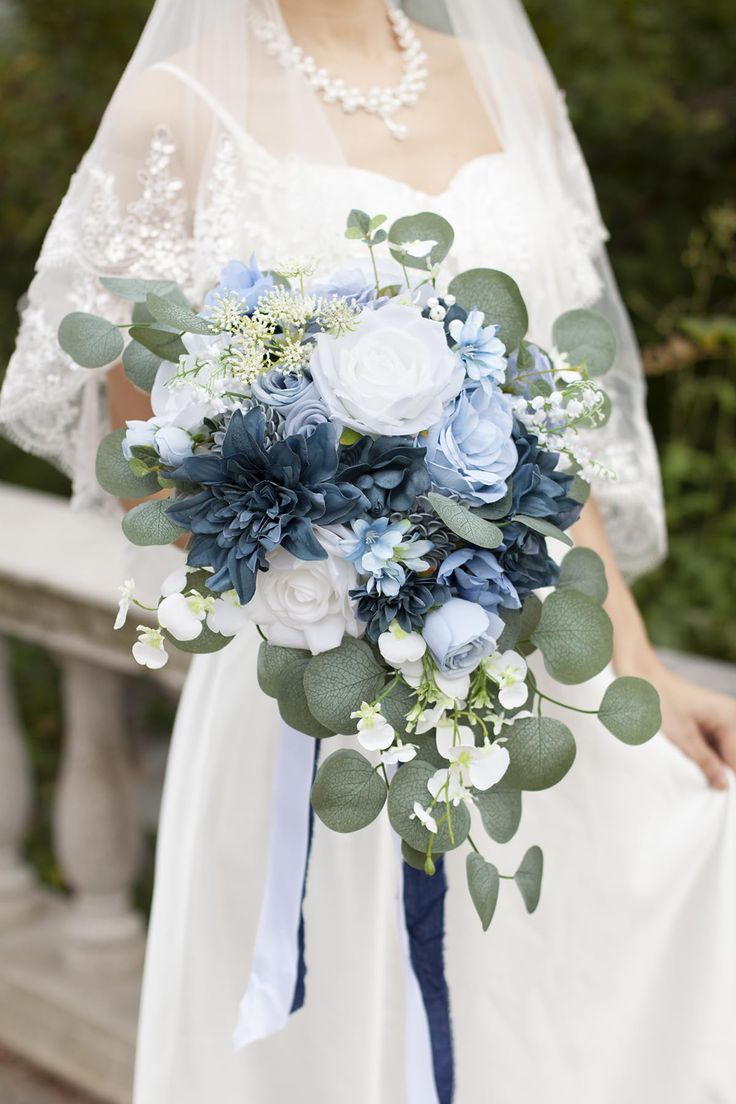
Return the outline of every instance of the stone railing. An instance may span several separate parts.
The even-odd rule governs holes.
[[[0,485],[0,634],[39,643],[52,652],[61,669],[64,719],[61,767],[54,794],[54,846],[70,894],[63,895],[40,889],[20,853],[32,802],[31,776],[8,676],[5,645],[0,635],[0,1043],[111,1104],[130,1104],[133,1063],[144,939],[142,920],[130,905],[130,890],[140,854],[141,818],[133,794],[135,779],[123,704],[129,679],[142,675],[129,656],[137,616],[125,630],[111,632],[118,583],[131,574],[130,558],[117,521],[72,512],[64,500]],[[732,667],[669,653],[666,661],[713,688],[734,692],[736,678]],[[178,692],[187,666],[183,654],[171,649],[171,663],[157,675],[171,691]],[[175,549],[158,549],[154,576],[160,578],[183,560]]]
[[[129,652],[141,611],[123,631],[111,632],[118,584],[131,573],[130,552],[116,520],[73,512],[64,500],[0,485],[0,634],[0,841],[0,1042],[56,1074],[114,1104],[129,1104],[144,936],[142,918],[131,906],[130,891],[141,855],[142,827],[134,792],[134,776],[124,702],[128,681],[141,674]],[[21,856],[21,847],[32,805],[31,775],[11,689],[7,663],[7,635],[40,644],[58,661],[61,677],[64,740],[53,805],[53,837],[56,858],[70,891],[67,896],[40,889]],[[172,659],[159,676],[174,693],[180,687],[186,667],[184,654],[174,651]],[[182,553],[170,548],[152,550],[159,578],[182,561]]]

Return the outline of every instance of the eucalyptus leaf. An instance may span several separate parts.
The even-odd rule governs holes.
[[[505,730],[510,761],[509,767],[503,780],[506,788],[516,788],[520,790],[535,791],[546,789],[556,785],[567,773],[574,761],[576,753],[575,740],[570,730],[562,721],[546,716],[534,716],[519,719]]]
[[[370,647],[365,642],[346,636],[339,647],[312,657],[305,671],[304,680],[307,701],[312,715],[327,728],[336,733],[351,734],[357,732],[357,721],[349,716],[365,702],[371,702],[379,695],[385,684],[385,670],[375,657]]]
[[[510,609],[502,608],[498,610],[498,615],[504,623],[504,628],[497,642],[497,646],[499,651],[503,652],[507,650],[514,649],[519,638],[519,628],[521,620],[521,609]]]
[[[371,220],[369,215],[365,212],[359,209],[352,209],[348,214],[346,230],[346,236],[353,238],[359,237],[362,238],[367,237],[371,229]]]
[[[126,376],[139,388],[148,393],[152,391],[158,369],[162,363],[161,358],[135,340],[130,340],[123,351],[122,362]]]
[[[73,312],[62,319],[58,331],[58,338],[61,348],[79,365],[86,368],[102,368],[118,359],[123,350],[124,340],[119,328],[104,318],[85,312]]]
[[[178,290],[178,286],[173,280],[148,279],[116,277],[100,277],[101,284],[109,291],[120,298],[137,303],[144,303],[148,294],[153,293],[160,296],[164,296]]]
[[[331,754],[319,767],[311,792],[312,805],[317,816],[333,831],[344,833],[360,830],[376,819],[386,802],[387,788],[383,779],[362,754],[353,749],[341,749]]]
[[[146,299],[146,305],[153,316],[158,322],[189,333],[204,335],[213,335],[212,324],[189,309],[153,293],[149,293]]]
[[[457,501],[436,492],[430,492],[427,497],[434,510],[449,529],[469,544],[484,548],[491,549],[498,547],[503,542],[503,533],[495,524],[480,517]]]
[[[530,593],[523,602],[518,630],[517,640],[525,641],[530,639],[538,625],[541,617],[543,603],[536,594]]]
[[[591,488],[590,483],[582,479],[580,475],[576,473],[573,478],[573,481],[567,493],[569,497],[578,503],[583,504],[587,501],[590,495]]]
[[[510,787],[505,778],[487,791],[480,791],[474,796],[486,832],[497,843],[506,843],[513,837],[519,826],[522,810],[522,794],[519,788]]]
[[[544,536],[558,540],[570,547],[574,544],[571,539],[566,533],[546,519],[533,517],[528,515],[520,514],[513,516],[511,520],[519,523],[523,525],[527,528]]]
[[[296,668],[305,667],[311,658],[311,653],[302,649],[288,648],[272,645],[264,641],[260,644],[257,660],[257,677],[261,690],[270,697],[278,698],[284,691]]]
[[[381,703],[381,709],[384,716],[403,740],[407,743],[407,735],[406,730],[407,716],[416,703],[416,694],[413,688],[400,681],[383,699]],[[413,735],[410,741],[413,742]]]
[[[454,239],[454,230],[448,221],[438,214],[431,212],[421,212],[415,215],[400,217],[391,226],[388,232],[389,250],[394,259],[408,268],[425,270],[442,262],[451,249]],[[401,248],[402,243],[418,242],[435,242],[427,256],[419,258],[412,256]]]
[[[210,654],[221,650],[230,643],[233,637],[214,632],[205,624],[199,636],[193,640],[181,641],[173,637],[168,631],[164,630],[164,636],[182,652],[197,654]]]
[[[427,809],[433,801],[426,784],[436,771],[435,765],[416,759],[400,766],[390,784],[387,807],[391,825],[400,837],[416,851],[426,853],[430,833],[412,813],[415,800]],[[456,807],[450,806],[454,838],[451,840],[447,821],[438,824],[438,832],[432,835],[432,850],[436,853],[443,853],[459,846],[464,842],[470,828],[470,817],[465,804],[461,803]],[[446,808],[444,802],[437,802],[433,814],[438,821],[445,816]]]
[[[553,323],[552,336],[555,347],[562,353],[566,353],[573,369],[583,365],[591,376],[599,376],[608,371],[614,363],[617,349],[617,340],[612,326],[604,316],[596,311],[577,309],[566,312]]]
[[[530,639],[542,652],[545,667],[549,674],[558,681],[567,684],[583,683],[597,674],[611,661],[613,648],[612,627],[607,614],[594,599],[576,590],[562,588],[551,593],[544,602],[539,622]]]
[[[480,919],[484,932],[488,929],[496,908],[500,884],[498,871],[494,864],[488,862],[475,852],[471,852],[466,859],[466,875],[471,898]]]
[[[135,506],[122,518],[122,526],[125,536],[134,544],[143,546],[171,544],[186,532],[169,518],[167,510],[170,503],[168,499],[154,499]]]
[[[450,282],[448,290],[466,310],[478,309],[484,312],[486,325],[497,324],[499,328],[499,337],[508,352],[516,350],[528,330],[528,313],[517,284],[511,277],[504,273],[493,269],[477,268],[459,274]]]
[[[541,849],[535,845],[528,849],[519,867],[514,875],[514,879],[521,894],[527,912],[531,914],[536,910],[540,899],[543,870],[543,855]]]
[[[612,681],[605,692],[599,711],[599,720],[613,735],[626,744],[637,745],[644,743],[653,737],[661,728],[661,712],[659,695],[650,683],[637,677],[623,676]]]
[[[599,555],[589,548],[574,548],[566,554],[561,564],[558,588],[567,588],[575,590],[587,595],[595,601],[601,604],[605,601],[608,593],[608,585],[603,562]]]
[[[176,364],[180,356],[185,355],[187,351],[179,333],[160,326],[137,325],[130,328],[130,337],[154,354],[162,359]]]
[[[130,462],[125,457],[122,446],[126,433],[126,429],[118,429],[106,436],[99,446],[96,457],[96,474],[98,482],[110,494],[118,498],[137,499],[144,498],[159,490],[158,478],[154,471],[140,477],[135,475]]]
[[[472,513],[484,519],[494,521],[504,519],[511,509],[513,497],[511,483],[509,479],[506,493],[502,498],[496,502],[482,505],[471,509]]]
[[[402,840],[401,845],[401,852],[403,860],[410,866],[416,870],[424,872],[425,870],[426,855],[410,847],[406,842]]]

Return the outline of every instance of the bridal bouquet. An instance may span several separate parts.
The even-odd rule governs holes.
[[[547,542],[566,545],[597,467],[583,440],[608,417],[609,402],[599,382],[615,357],[615,337],[604,317],[577,309],[556,320],[549,352],[527,340],[527,310],[515,281],[499,271],[477,268],[443,281],[441,267],[454,241],[451,225],[431,212],[387,222],[355,209],[348,217],[346,237],[364,242],[370,264],[318,281],[315,263],[296,261],[266,272],[255,263],[230,262],[195,313],[174,283],[106,277],[107,291],[134,303],[130,327],[85,314],[71,314],[60,324],[60,344],[81,366],[101,367],[121,356],[129,378],[151,393],[153,416],[110,434],[99,448],[98,480],[112,495],[141,501],[122,519],[124,534],[139,546],[186,539],[187,566],[163,582],[154,626],[141,624],[134,658],[151,669],[165,664],[169,645],[197,652],[217,651],[252,622],[261,630],[258,679],[289,727],[319,740],[352,734],[355,746],[326,755],[315,776],[311,804],[322,822],[339,833],[360,830],[386,809],[408,864],[433,875],[437,856],[466,842],[469,892],[485,928],[493,917],[501,875],[471,833],[471,813],[495,842],[509,841],[520,821],[522,791],[552,787],[566,774],[576,754],[571,728],[544,713],[550,699],[537,684],[527,660],[538,649],[547,672],[561,684],[583,683],[611,661],[612,627],[601,605],[607,590],[601,560],[590,550],[572,549],[558,562]],[[607,688],[597,715],[614,736],[633,745],[652,736],[659,724],[658,696],[643,680],[619,677]],[[529,912],[537,906],[542,870],[542,851],[532,846],[513,876]],[[122,588],[118,627],[135,597],[130,582]]]

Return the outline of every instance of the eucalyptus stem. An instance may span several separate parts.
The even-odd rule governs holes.
[[[468,842],[472,848],[475,853],[480,855],[480,851],[469,832],[466,838]]]
[[[585,709],[568,704],[555,699],[545,694],[537,688],[536,693],[540,699],[540,706],[541,704],[541,698],[550,703],[565,709],[583,714],[592,715],[598,715],[600,709]]]
[[[371,241],[367,241],[370,257],[374,275],[376,290],[376,295],[378,296],[380,289],[380,281],[375,258],[374,249],[375,247]]]

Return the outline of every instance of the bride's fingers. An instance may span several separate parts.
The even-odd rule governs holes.
[[[706,738],[695,723],[683,723],[678,728],[676,733],[668,732],[671,740],[689,757],[699,766],[711,786],[718,789],[725,789],[729,784],[722,760],[715,750],[710,746]]]
[[[732,770],[736,771],[736,700],[718,695],[713,698],[708,718],[704,718],[704,726],[722,759]]]

